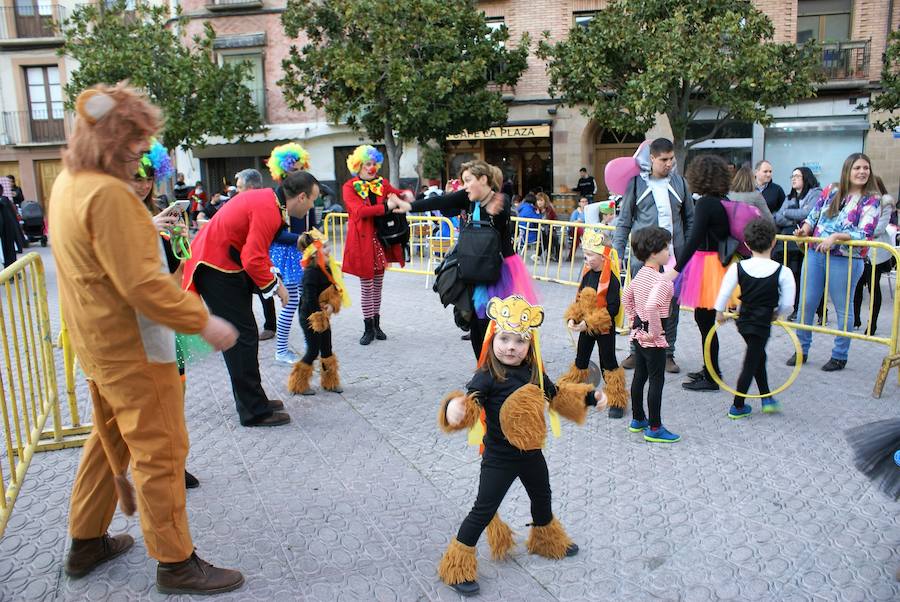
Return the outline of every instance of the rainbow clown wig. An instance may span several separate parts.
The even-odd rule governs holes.
[[[363,164],[371,160],[377,164],[377,169],[381,168],[383,161],[383,154],[374,147],[370,145],[359,145],[347,159],[347,165],[348,169],[352,175],[356,176],[359,172]]]
[[[288,173],[298,170],[305,170],[309,169],[309,154],[299,143],[291,142],[274,148],[267,162],[271,176],[276,182],[280,182]]]
[[[166,148],[154,138],[151,138],[149,151],[142,155],[137,171],[137,176],[141,178],[154,178],[157,183],[165,181],[174,174],[174,168]]]

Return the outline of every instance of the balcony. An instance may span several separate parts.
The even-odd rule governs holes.
[[[14,6],[0,6],[0,46],[28,46],[52,44],[62,44],[62,39],[59,29],[60,24],[67,18],[66,7],[55,4],[40,4],[34,3],[28,4],[20,1]]]
[[[823,73],[828,83],[861,83],[869,81],[870,52],[870,40],[850,41],[823,44],[821,65]]]
[[[72,114],[65,112],[55,112],[48,114],[46,110],[40,111],[35,110],[31,111],[2,112],[2,122],[3,128],[0,132],[0,146],[16,146],[61,144],[65,143],[67,132],[72,123]]]
[[[205,5],[206,9],[211,12],[238,11],[262,8],[263,4],[262,0],[209,0]]]

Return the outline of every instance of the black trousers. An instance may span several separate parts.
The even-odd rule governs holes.
[[[874,266],[875,276],[874,289],[869,291],[873,299],[872,311],[869,320],[870,334],[875,334],[877,329],[877,324],[882,302],[882,295],[880,281],[882,275],[891,271],[894,265],[893,257],[886,261]],[[870,261],[866,261],[864,265],[864,270],[856,288],[854,298],[854,305],[855,327],[861,326],[861,319],[860,314],[862,307],[863,288],[869,288],[871,284],[873,267]]]
[[[591,354],[596,344],[600,361],[600,366],[604,371],[618,369],[618,364],[615,352],[615,333],[603,334],[596,336],[583,332],[578,337],[575,365],[580,370],[588,369]]]
[[[472,509],[463,522],[457,534],[457,540],[464,545],[475,546],[480,536],[499,508],[508,490],[516,478],[520,479],[531,501],[531,512],[533,524],[537,526],[544,526],[552,521],[551,498],[548,469],[543,454],[539,451],[522,456],[518,459],[491,458],[490,451],[486,450],[482,461],[478,494]]]
[[[261,292],[257,289],[262,306],[264,315],[264,324],[263,329],[272,331],[276,331],[276,311],[274,297],[264,298]]]
[[[736,390],[741,393],[747,393],[752,380],[755,378],[760,394],[766,394],[770,392],[767,376],[766,363],[767,358],[765,348],[770,335],[740,333],[747,345],[747,349],[745,355],[742,368],[738,378]],[[745,399],[742,395],[735,395],[733,404],[738,408],[744,407]]]
[[[473,317],[470,323],[470,340],[476,360],[477,361],[481,352],[484,340],[490,320],[486,318],[484,319]]]
[[[631,388],[633,419],[640,421],[648,420],[644,410],[644,385],[649,381],[647,400],[650,426],[654,428],[661,426],[661,401],[665,375],[666,349],[658,347],[643,347],[637,344],[635,355],[636,363]]]
[[[694,312],[695,321],[700,331],[701,339],[700,358],[704,357],[703,350],[707,336],[715,323],[716,312],[714,309],[696,308]],[[711,342],[710,349],[711,364],[717,375],[721,378],[722,376],[719,366],[719,345],[718,336],[714,335]],[[706,371],[705,362],[703,370]]]
[[[306,351],[301,361],[307,364],[312,364],[317,357],[327,358],[333,354],[331,332],[330,328],[321,333],[314,331],[310,326],[308,320],[309,316],[305,316],[301,313],[299,319],[306,343]]]
[[[237,411],[242,425],[246,425],[257,418],[271,415],[272,411],[268,407],[268,399],[262,387],[258,359],[258,331],[252,308],[252,297],[256,288],[245,272],[225,273],[201,264],[196,270],[194,281],[198,291],[212,313],[232,323],[240,334],[235,345],[222,353],[231,381]]]

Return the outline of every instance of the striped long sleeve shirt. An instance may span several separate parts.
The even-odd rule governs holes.
[[[655,268],[644,266],[637,273],[624,293],[624,307],[626,320],[632,327],[630,338],[635,340],[643,347],[668,347],[661,321],[669,315],[670,304],[674,293],[673,283]]]

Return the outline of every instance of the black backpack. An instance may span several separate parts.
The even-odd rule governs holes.
[[[387,213],[382,216],[378,216],[374,218],[377,235],[385,247],[392,245],[399,244],[405,247],[409,243],[410,237],[408,221],[405,214],[401,213]]]
[[[458,260],[459,277],[466,282],[474,284],[488,284],[496,282],[500,277],[503,260],[501,252],[500,236],[498,231],[494,229],[490,221],[480,221],[480,205],[477,203],[468,223],[460,232],[456,248]]]

